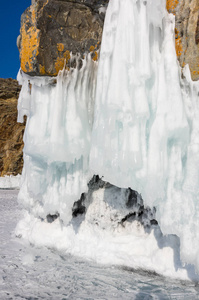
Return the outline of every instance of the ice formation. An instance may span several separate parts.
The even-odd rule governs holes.
[[[83,62],[81,69],[77,68],[70,71],[61,71],[57,78],[39,78],[31,77],[19,72],[18,79],[22,86],[22,90],[18,104],[18,121],[22,121],[24,114],[28,116],[26,128],[24,136],[24,160],[23,177],[24,181],[20,190],[19,199],[36,216],[44,218],[49,214],[59,213],[62,220],[67,224],[70,220],[72,216],[71,211],[74,201],[78,199],[82,192],[87,191],[87,183],[90,177],[88,166],[91,134],[93,118],[93,108],[94,104],[96,63],[94,63],[89,55]],[[73,58],[78,61],[78,57]]]
[[[19,174],[15,176],[11,175],[9,176],[7,175],[3,177],[1,177],[0,182],[0,189],[19,189],[20,185],[21,177],[21,175]]]
[[[181,70],[177,61],[174,43],[174,16],[167,13],[164,0],[111,0],[107,9],[100,55],[99,66],[87,55],[81,68],[61,71],[57,78],[40,78],[30,77],[19,71],[18,81],[23,85],[18,104],[20,122],[26,114],[28,119],[24,137],[24,158],[23,181],[19,198],[28,212],[15,231],[35,243],[63,249],[73,254],[93,258],[97,261],[128,265],[132,267],[152,270],[168,276],[190,278],[191,263],[199,270],[199,201],[198,197],[199,169],[199,106],[198,102],[199,84],[191,80],[188,66]],[[127,211],[127,193],[132,189],[141,193],[145,207],[152,207],[145,219],[149,219],[154,207],[156,207],[156,219],[160,227],[153,225],[148,232],[142,223],[139,228],[135,217],[131,223],[125,216],[135,213],[138,217],[139,198],[132,209]],[[87,184],[95,173],[113,185],[95,188],[95,184],[88,189]],[[82,195],[85,204],[82,216],[76,218],[72,215],[75,203]]]

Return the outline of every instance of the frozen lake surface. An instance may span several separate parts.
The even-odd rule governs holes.
[[[106,266],[98,265],[90,261],[86,261],[46,248],[37,248],[14,236],[14,229],[22,213],[17,203],[18,190],[0,190],[0,209],[1,213],[0,226],[0,299],[27,299],[31,300],[42,299],[76,299],[99,300],[108,299],[134,299],[138,300],[159,299],[184,299],[189,300],[199,299],[199,287],[194,283],[188,282],[172,281],[156,275],[147,273],[142,271],[138,272],[112,266]]]

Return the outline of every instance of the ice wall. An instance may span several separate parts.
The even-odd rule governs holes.
[[[22,90],[19,98],[18,107],[18,121],[22,122],[24,114],[28,116],[24,137],[24,165],[22,177],[23,181],[19,196],[19,201],[37,217],[45,218],[49,214],[59,214],[66,225],[72,217],[71,213],[72,205],[79,197],[83,191],[87,192],[87,183],[90,178],[88,167],[88,162],[90,149],[91,129],[92,129],[96,71],[96,64],[89,55],[84,61],[80,71],[78,64],[76,69],[67,70],[60,72],[57,78],[37,77],[31,77],[26,75],[20,71],[18,75],[18,80],[22,86]],[[78,57],[74,57],[78,63]]]
[[[125,188],[131,187],[141,193],[146,205],[157,207],[157,219],[163,232],[176,234],[180,237],[181,245],[181,257],[183,261],[195,264],[199,270],[198,252],[199,232],[198,188],[199,184],[198,124],[198,99],[199,83],[192,83],[187,65],[182,75],[176,57],[174,42],[174,15],[168,15],[165,9],[165,1],[126,1],[111,1],[106,16],[98,72],[94,123],[93,127],[90,160],[90,166],[92,170],[114,185]]]
[[[174,35],[174,23],[173,16],[167,16],[163,3],[150,1],[111,1],[106,16],[98,74],[94,121],[90,165],[98,174],[103,175],[104,179],[116,185],[124,187],[132,186],[132,182],[135,189],[141,191],[148,204],[152,205],[155,199],[163,198],[165,181],[168,176],[168,143],[172,144],[172,140],[176,140],[186,148],[189,138],[189,132],[188,125],[184,110],[179,79],[179,72],[173,43]],[[101,156],[101,160],[95,159]]]
[[[199,271],[199,222],[198,192],[199,174],[198,168],[199,162],[199,136],[198,132],[199,112],[198,102],[199,84],[191,81],[188,66],[182,72],[177,62],[174,43],[174,16],[167,14],[164,0],[110,0],[106,15],[98,71],[96,92],[95,94],[97,64],[88,55],[83,62],[83,67],[60,72],[57,78],[32,78],[20,72],[18,79],[23,86],[19,100],[19,122],[25,113],[28,117],[25,135],[23,182],[19,195],[19,199],[31,214],[44,220],[48,214],[59,216],[67,227],[71,220],[73,203],[88,189],[87,184],[93,174],[99,174],[105,180],[118,187],[125,188],[129,187],[141,193],[146,205],[157,208],[157,220],[164,234],[177,234],[180,238],[180,249],[182,262],[194,264]],[[104,201],[103,193],[99,192],[97,199]]]

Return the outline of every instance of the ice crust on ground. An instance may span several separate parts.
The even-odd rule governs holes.
[[[3,177],[0,177],[0,189],[19,189],[21,180],[21,175],[19,174],[15,176],[11,175],[9,176],[7,175]]]
[[[129,268],[146,270],[160,274],[172,278],[176,278],[184,280],[190,280],[198,281],[199,277],[195,273],[192,265],[183,266],[180,260],[180,255],[179,238],[174,235],[170,235],[164,236],[158,225],[147,226],[150,215],[143,216],[143,225],[137,217],[132,217],[122,222],[120,221],[130,212],[126,205],[126,190],[107,184],[109,185],[96,189],[90,189],[84,201],[86,208],[86,214],[76,216],[68,226],[64,226],[59,217],[54,219],[52,222],[47,219],[43,220],[36,218],[31,214],[26,212],[23,219],[18,224],[16,230],[16,235],[25,238],[32,244],[42,247],[46,247],[77,256],[103,264],[126,266]],[[132,214],[136,211],[136,206],[132,206],[131,210]]]
[[[198,205],[199,161],[199,99],[199,82],[192,82],[188,66],[182,72],[177,61],[174,43],[174,16],[166,13],[165,1],[119,0],[110,0],[106,14],[97,75],[97,64],[87,55],[81,68],[61,72],[56,79],[30,77],[19,71],[18,80],[23,85],[18,104],[20,122],[24,114],[28,116],[25,134],[23,181],[18,200],[24,205],[28,212],[16,229],[16,234],[21,234],[33,243],[64,249],[70,253],[106,262],[151,270],[168,276],[193,279],[191,263],[199,271],[199,209]],[[135,220],[121,225],[122,211],[127,213],[125,191],[129,187],[141,193],[145,206],[156,207],[156,218],[159,225],[147,232],[145,227]],[[88,191],[88,205],[82,217],[72,218],[72,209],[75,201]],[[103,186],[96,190],[88,189],[87,185],[93,174],[97,174],[105,180],[115,186],[110,193]],[[49,224],[47,216],[52,216],[53,222]]]
[[[17,197],[18,191],[14,190],[0,190],[0,209],[1,213],[0,226],[0,266],[0,299],[5,300],[18,299],[16,300],[33,299],[54,299],[58,300],[69,299],[75,299],[88,300],[88,294],[90,299],[101,300],[99,299],[135,300],[147,298],[162,299],[185,299],[198,300],[199,292],[197,285],[191,282],[181,282],[177,280],[166,279],[150,273],[138,272],[133,272],[128,268],[122,268],[108,265],[106,266],[74,256],[50,248],[42,247],[35,247],[23,239],[18,239],[13,236],[13,231],[17,222],[22,216],[22,212],[20,208],[17,204]],[[92,248],[94,254],[95,249]]]

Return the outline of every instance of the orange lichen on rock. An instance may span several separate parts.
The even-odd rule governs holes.
[[[179,2],[179,0],[167,0],[166,3],[166,7],[168,11],[169,12],[173,11],[177,6]]]
[[[176,54],[178,58],[183,54],[183,47],[182,38],[179,33],[179,32],[176,27],[175,30],[175,44]],[[175,14],[175,10],[178,4],[179,4],[179,0],[167,0],[166,3],[166,7],[169,13],[170,12],[171,12]]]
[[[183,51],[182,40],[179,34],[179,32],[176,28],[175,30],[175,43],[176,53],[178,57],[182,55]]]
[[[97,61],[98,59],[98,52],[96,51],[97,49],[97,45],[98,47],[97,43],[95,46],[90,46],[90,50],[89,48],[90,52],[92,52],[91,56],[94,61]]]
[[[77,67],[75,60],[71,60],[70,53],[71,52],[83,58],[84,54],[88,53],[93,60],[98,60],[98,52],[100,47],[103,25],[102,19],[93,17],[93,13],[87,5],[83,3],[85,1],[76,1],[75,5],[71,4],[75,1],[71,1],[34,0],[29,8],[22,14],[21,23],[21,32],[17,44],[20,52],[21,66],[22,70],[27,74],[31,76],[55,76],[64,68],[73,68]],[[98,7],[97,1],[93,1],[97,3],[94,6]],[[107,2],[109,0],[102,0]]]
[[[92,52],[96,49],[95,48],[94,46],[90,46],[90,50],[89,48],[90,52]]]
[[[45,68],[46,67],[40,64],[39,65],[39,70],[41,75],[45,75],[46,73]]]
[[[21,69],[25,72],[29,72],[33,71],[33,57],[37,55],[38,55],[39,41],[39,31],[36,27],[36,6],[31,5],[33,6],[30,7],[31,13],[30,17],[27,16],[26,22],[30,22],[32,25],[26,32],[26,23],[24,23],[21,28],[21,38],[22,36],[21,43],[21,49],[20,53],[21,63]]]
[[[99,60],[98,59],[98,54],[96,50],[94,53],[94,56],[91,58],[95,61]]]
[[[56,60],[55,65],[56,74],[54,75],[57,75],[59,71],[63,69],[64,67],[68,62],[70,58],[70,51],[66,50],[63,54],[63,56],[62,57],[58,57]]]
[[[62,43],[58,43],[57,46],[58,51],[61,52],[64,50],[64,45]]]

